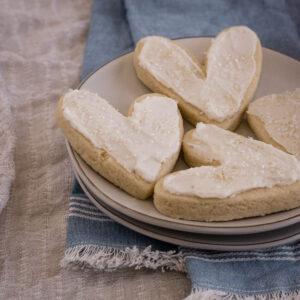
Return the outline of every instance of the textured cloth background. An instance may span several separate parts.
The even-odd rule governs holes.
[[[16,142],[14,156],[16,178],[11,191],[11,196],[6,207],[0,216],[0,299],[181,299],[189,294],[190,284],[183,274],[178,272],[166,272],[143,270],[121,270],[109,273],[76,271],[61,269],[58,264],[64,254],[68,201],[73,177],[62,134],[55,124],[55,111],[59,96],[71,87],[75,88],[80,80],[82,57],[88,29],[92,0],[13,0],[0,0],[0,115],[0,125],[4,124],[10,128],[14,127]],[[0,168],[2,173],[5,164],[8,174],[13,177],[13,165],[1,160]],[[14,138],[13,134],[7,136],[13,143]],[[1,152],[5,146],[1,141]],[[11,113],[14,119],[8,119]],[[11,109],[6,105],[9,101]]]
[[[10,102],[8,95],[5,91],[5,83],[3,79],[1,72],[0,75],[0,145],[1,149],[0,154],[0,213],[1,213],[7,202],[10,196],[10,192],[11,184],[15,177],[15,170],[13,158],[13,154],[15,143],[15,126],[12,114]]]

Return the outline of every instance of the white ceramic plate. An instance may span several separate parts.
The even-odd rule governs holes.
[[[296,223],[300,220],[300,208],[284,212],[273,214],[263,217],[249,218],[240,220],[225,222],[201,222],[172,219],[161,214],[154,208],[152,200],[142,201],[134,198],[110,183],[95,172],[77,155],[72,155],[72,151],[69,151],[73,159],[73,165],[78,168],[78,171],[84,182],[102,202],[117,211],[132,218],[154,225],[172,229],[191,232],[217,234],[247,234],[276,229]],[[100,68],[92,74],[81,84],[80,88],[89,90],[97,93],[108,101],[122,113],[126,114],[131,102],[138,97],[150,91],[137,79],[132,63],[133,53],[131,52],[113,60]],[[254,99],[268,94],[280,92],[298,87],[300,75],[300,62],[287,56],[269,49],[263,48],[264,59],[260,83]],[[177,41],[189,49],[198,59],[202,60],[202,55],[209,46],[210,38],[204,37],[197,38],[184,38]],[[237,131],[245,135],[254,135],[244,121]],[[178,160],[175,170],[187,168],[182,159]],[[185,123],[185,130],[193,127],[187,123]]]
[[[242,250],[247,250],[265,248],[277,246],[284,244],[293,242],[300,239],[300,223],[279,229],[262,233],[246,235],[215,235],[191,233],[184,232],[166,229],[161,227],[154,226],[131,218],[113,209],[104,203],[91,192],[83,183],[80,177],[75,173],[78,181],[88,197],[97,207],[111,218],[121,224],[144,235],[166,242],[185,247],[198,248],[202,249],[235,251]]]

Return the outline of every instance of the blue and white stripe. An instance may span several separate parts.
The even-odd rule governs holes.
[[[224,252],[208,251],[199,250],[183,248],[181,250],[186,260],[187,259],[196,259],[204,261],[213,262],[227,262],[250,261],[273,261],[300,261],[300,242],[294,244],[275,247],[277,248],[272,248],[260,250],[242,251],[228,251]]]
[[[72,196],[71,198],[70,196],[69,211],[69,216],[72,217],[78,217],[90,220],[102,222],[115,222],[109,218],[90,202],[87,198],[79,196]]]

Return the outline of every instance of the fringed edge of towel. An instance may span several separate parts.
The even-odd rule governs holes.
[[[298,290],[291,292],[287,292],[277,291],[264,294],[249,296],[235,294],[221,291],[214,290],[198,289],[193,289],[192,293],[186,298],[183,300],[200,300],[198,299],[205,300],[260,300],[283,300],[281,299],[290,300],[295,300],[300,298],[300,291]]]
[[[132,267],[136,269],[147,268],[152,269],[156,269],[160,268],[162,271],[169,270],[184,272],[186,272],[186,270],[182,254],[175,251],[169,251],[165,252],[156,250],[152,251],[151,246],[149,246],[143,250],[140,250],[135,246],[131,248],[128,247],[122,250],[103,246],[89,245],[80,245],[69,248],[65,251],[65,255],[60,264],[62,267],[69,268],[76,268],[102,270],[108,271],[126,267]]]

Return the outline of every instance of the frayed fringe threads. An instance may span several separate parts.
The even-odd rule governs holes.
[[[288,292],[278,292],[278,291],[266,294],[249,296],[238,295],[215,290],[195,289],[194,289],[190,295],[186,298],[183,300],[240,300],[283,300],[281,299],[290,300],[299,300],[300,298],[300,291]]]
[[[183,272],[187,272],[185,266],[181,253],[177,253],[173,251],[162,252],[157,250],[156,251],[152,251],[150,246],[141,251],[137,247],[129,248],[122,250],[112,248],[93,245],[86,246],[80,245],[81,246],[76,246],[66,250],[65,255],[60,264],[62,267],[73,268],[71,267],[104,270],[108,271],[124,267],[133,267],[136,269],[146,268],[153,269],[161,268],[162,271],[171,270]]]
[[[185,264],[182,257],[182,253],[176,253],[175,251],[161,252],[157,250],[156,251],[152,251],[150,246],[141,251],[135,247],[121,250],[93,245],[86,246],[82,245],[80,246],[76,246],[66,250],[65,255],[61,262],[61,267],[72,268],[80,268],[111,271],[123,267],[133,267],[136,269],[147,268],[152,269],[171,270],[183,272],[186,272]],[[275,292],[261,295],[247,296],[239,295],[215,290],[193,289],[192,293],[186,298],[183,300],[268,300],[300,300],[300,291],[288,292]]]

